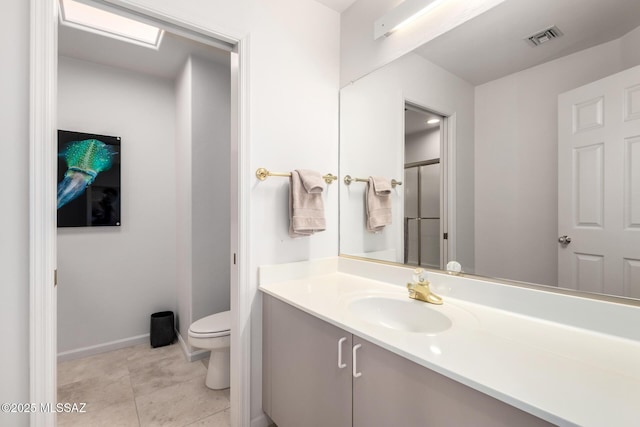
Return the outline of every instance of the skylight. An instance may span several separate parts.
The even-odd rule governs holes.
[[[160,44],[164,31],[156,27],[146,24],[94,7],[79,2],[74,0],[59,0],[61,21],[65,25],[123,41],[133,43],[138,45],[157,49]]]

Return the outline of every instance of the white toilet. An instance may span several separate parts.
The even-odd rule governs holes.
[[[191,324],[188,333],[188,338],[189,344],[195,347],[211,351],[205,384],[209,389],[224,389],[230,387],[230,332],[231,316],[230,311],[225,311],[208,316],[198,320]]]

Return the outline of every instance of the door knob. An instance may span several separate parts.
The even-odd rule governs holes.
[[[571,238],[566,235],[565,235],[558,237],[558,242],[562,244],[563,245],[567,245],[571,243]]]

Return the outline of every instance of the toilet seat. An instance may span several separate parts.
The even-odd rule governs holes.
[[[191,325],[188,332],[189,336],[196,338],[213,338],[226,336],[230,335],[231,316],[230,311],[226,311],[210,315],[198,320]]]

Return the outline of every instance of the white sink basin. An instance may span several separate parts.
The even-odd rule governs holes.
[[[407,298],[402,299],[379,296],[369,296],[353,300],[347,306],[349,311],[366,322],[392,329],[408,332],[435,334],[451,328],[452,322],[450,318],[437,309],[442,306],[436,306]]]

